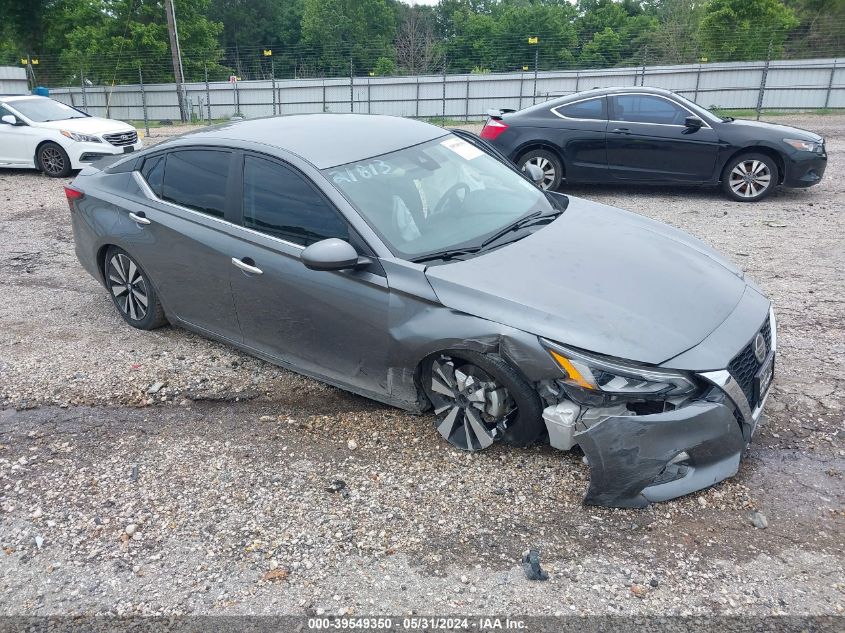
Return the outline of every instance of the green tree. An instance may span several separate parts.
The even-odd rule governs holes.
[[[619,64],[622,58],[621,51],[623,47],[623,40],[620,34],[608,26],[602,31],[594,34],[591,40],[583,46],[579,59],[582,66],[587,67],[611,67]]]
[[[58,51],[58,69],[67,82],[77,82],[81,71],[87,80],[95,84],[137,82],[139,65],[143,70],[145,82],[170,82],[174,78],[163,0],[76,0],[57,4],[56,19],[61,27],[48,32],[46,42],[50,50]],[[197,80],[203,77],[206,63],[215,76],[225,75],[225,71],[216,64],[221,56],[218,40],[223,26],[208,19],[209,0],[176,0],[176,11],[186,80]]]
[[[650,42],[659,25],[656,17],[635,0],[626,0],[619,2],[612,0],[578,0],[578,16],[575,23],[582,46],[579,56],[579,63],[583,66],[599,65],[601,67],[648,63],[651,57]]]
[[[705,8],[705,13],[700,26],[700,40],[703,54],[711,61],[756,60],[766,59],[768,53],[776,57],[782,55],[785,42],[789,34],[799,23],[794,11],[778,0],[710,0]]]
[[[786,0],[787,6],[793,9],[801,24],[792,32],[785,45],[786,54],[802,56],[829,57],[841,56],[845,50],[845,0]]]
[[[390,76],[396,74],[396,63],[392,58],[386,57],[380,57],[376,62],[372,74],[375,76]]]
[[[304,0],[303,14],[301,23],[303,48],[302,55],[302,68],[311,68],[311,74],[322,74],[326,76],[349,74],[352,63],[352,71],[358,74],[367,74],[381,57],[393,58],[392,43],[396,32],[397,4],[394,0]]]
[[[447,62],[451,71],[468,72],[474,68],[490,69],[494,72],[520,70],[526,66],[533,69],[536,53],[541,69],[565,67],[573,60],[572,50],[576,49],[577,37],[573,24],[575,9],[567,2],[527,2],[523,0],[507,0],[486,4],[474,4],[466,0],[443,0],[438,8],[441,33],[449,24],[445,45]],[[537,37],[539,43],[535,45],[528,44],[528,37]]]
[[[304,4],[303,0],[212,0],[209,11],[210,20],[224,24],[219,43],[224,48],[225,62],[236,70],[237,75],[256,77],[266,77],[269,73],[269,61],[264,58],[263,49],[273,50],[273,61],[277,75],[288,76],[295,74],[295,64],[301,37],[301,26]]]
[[[704,8],[703,0],[657,0],[645,10],[657,19],[657,27],[648,39],[649,51],[654,62],[672,64],[678,64],[696,62],[700,57],[698,31]]]

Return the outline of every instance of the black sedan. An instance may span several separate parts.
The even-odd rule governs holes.
[[[544,171],[543,188],[555,190],[563,183],[610,183],[696,185],[721,185],[727,196],[740,201],[757,201],[770,194],[777,185],[794,188],[809,187],[820,182],[826,167],[827,157],[823,138],[811,132],[791,127],[719,116],[675,93],[655,88],[628,87],[596,89],[545,102],[519,111],[492,110],[481,135],[520,167],[531,163]]]

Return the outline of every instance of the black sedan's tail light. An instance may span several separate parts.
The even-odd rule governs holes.
[[[494,118],[490,118],[486,123],[480,135],[483,138],[489,140],[494,140],[503,132],[508,128],[508,125],[501,120]]]

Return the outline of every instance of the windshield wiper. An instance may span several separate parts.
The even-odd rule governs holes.
[[[502,229],[477,246],[444,250],[431,253],[409,260],[415,263],[421,263],[436,260],[442,260],[446,261],[457,258],[464,255],[477,253],[483,250],[509,233],[547,221],[551,221],[560,216],[564,212],[561,210],[555,210],[546,214],[541,211],[533,212],[523,217]]]
[[[525,216],[505,227],[484,241],[481,245],[482,249],[497,241],[509,233],[531,226],[542,221],[552,220],[561,215],[564,211],[558,210],[543,214],[541,211],[536,211]]]
[[[451,249],[430,253],[410,260],[415,263],[421,263],[429,261],[440,260],[447,261],[461,256],[478,252],[482,248],[477,246],[472,247]]]

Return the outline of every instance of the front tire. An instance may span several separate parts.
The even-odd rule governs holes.
[[[563,165],[559,157],[550,151],[541,149],[536,149],[528,151],[521,156],[518,162],[519,169],[523,170],[527,164],[532,164],[540,168],[544,175],[543,181],[539,186],[544,190],[553,191],[557,190],[561,183],[563,176]]]
[[[143,270],[125,250],[117,247],[110,247],[106,254],[104,266],[105,280],[111,298],[122,318],[133,327],[144,330],[151,330],[161,327],[168,322],[156,292],[149,278]]]
[[[538,395],[504,360],[496,356],[466,350],[441,352],[426,361],[422,369],[423,386],[437,416],[435,426],[440,434],[452,445],[464,451],[481,451],[500,440],[515,446],[529,446],[543,433],[542,408]]]
[[[67,153],[60,145],[52,142],[48,142],[43,144],[38,148],[36,157],[38,166],[43,173],[50,177],[57,178],[64,178],[70,175],[71,171],[71,162]]]
[[[766,154],[756,153],[747,153],[734,158],[725,167],[722,177],[722,187],[727,196],[736,201],[749,202],[758,201],[770,195],[779,182],[779,171],[775,160]]]

